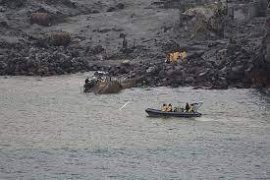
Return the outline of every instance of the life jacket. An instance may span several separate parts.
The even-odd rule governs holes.
[[[161,107],[161,111],[166,112],[167,110],[167,105]]]
[[[190,105],[188,111],[189,112],[193,112],[193,106]]]
[[[176,63],[178,60],[180,53],[178,52],[172,52],[174,53],[169,53],[169,58],[170,62]]]
[[[168,106],[167,111],[167,112],[171,112],[172,110],[172,106]]]

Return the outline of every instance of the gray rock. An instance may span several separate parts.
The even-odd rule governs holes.
[[[5,12],[7,9],[5,7],[1,6],[0,7],[0,12]]]
[[[2,26],[3,27],[7,27],[8,25],[8,21],[6,17],[3,13],[0,13],[0,28]]]
[[[197,76],[202,77],[206,75],[207,75],[208,72],[206,71],[204,72],[202,72]]]
[[[194,82],[194,77],[188,76],[190,77],[186,77],[185,80],[186,83],[190,84]]]
[[[244,66],[242,65],[237,65],[239,66],[232,67],[232,72],[236,74],[239,74],[243,72]],[[240,64],[242,63],[237,63]]]
[[[156,68],[154,67],[149,67],[146,71],[146,73],[151,74],[155,72],[156,70]]]
[[[130,66],[130,62],[132,61],[129,60],[124,60],[124,62],[123,60],[121,64],[125,66]]]
[[[245,70],[245,73],[249,73],[254,69],[254,65],[253,64],[249,64],[248,68]]]
[[[169,77],[173,77],[174,73],[175,75],[175,70],[171,69],[170,69],[166,71],[167,76]]]

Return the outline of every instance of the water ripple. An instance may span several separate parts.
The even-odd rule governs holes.
[[[0,173],[0,179],[270,179],[269,167],[270,161],[270,120],[270,99],[262,95],[255,90],[240,90],[234,89],[217,91],[201,90],[196,90],[189,88],[156,88],[142,89],[136,88],[124,91],[117,95],[96,96],[92,94],[83,94],[81,90],[83,75],[66,76],[41,78],[39,81],[29,77],[17,77],[5,79],[0,79]],[[147,118],[144,110],[148,107],[159,107],[161,103],[183,104],[192,101],[205,101],[201,111],[204,115],[200,118],[187,119],[175,118]],[[124,108],[120,109],[126,102],[129,102]]]

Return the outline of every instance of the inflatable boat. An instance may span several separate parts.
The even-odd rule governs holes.
[[[182,117],[186,118],[193,117],[200,117],[202,114],[198,112],[165,112],[160,110],[148,108],[145,110],[149,117]]]

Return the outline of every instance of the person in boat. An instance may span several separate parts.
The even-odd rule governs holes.
[[[85,84],[88,84],[90,82],[88,76],[85,80]]]
[[[185,110],[187,112],[189,112],[191,107],[190,107],[189,103],[186,103]]]
[[[167,110],[167,112],[172,112],[172,106],[173,105],[169,104]]]
[[[165,104],[163,104],[161,108],[162,113],[163,112],[166,112],[167,110],[167,105]]]
[[[190,107],[189,112],[194,112],[194,108],[193,110],[194,105],[193,107],[194,104],[191,104]]]
[[[185,108],[186,112],[194,112],[193,108],[193,104],[186,103],[186,107]]]

